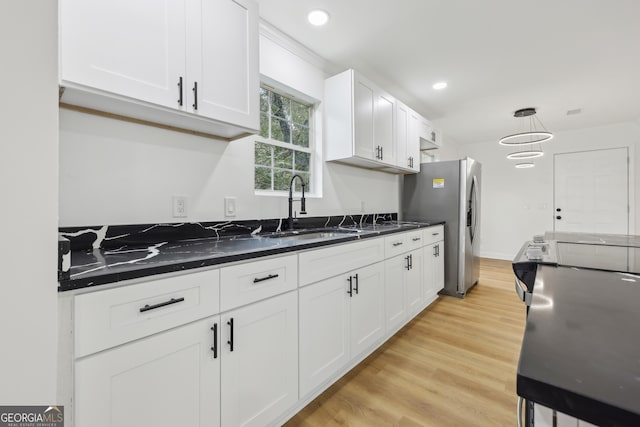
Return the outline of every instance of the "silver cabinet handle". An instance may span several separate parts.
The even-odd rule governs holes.
[[[532,293],[528,291],[526,285],[521,282],[517,277],[515,280],[515,286],[516,294],[517,292],[519,298],[528,306],[531,304]]]

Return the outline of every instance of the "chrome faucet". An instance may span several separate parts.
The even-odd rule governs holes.
[[[300,214],[306,214],[305,184],[303,179],[299,174],[294,174],[291,179],[289,191],[288,208],[288,230],[293,230],[293,202],[299,200],[293,200],[293,187],[296,176],[300,180],[302,188],[302,195],[300,200],[301,204],[301,209]]]

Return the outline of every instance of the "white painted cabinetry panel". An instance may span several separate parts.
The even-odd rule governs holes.
[[[173,108],[178,108],[179,89],[177,85],[181,75],[185,80],[185,36],[186,32],[185,9],[186,1],[126,0],[101,1],[91,0],[60,0],[60,6],[61,78],[63,82],[69,82],[123,96]]]
[[[299,254],[299,286],[304,286],[317,281],[350,271],[365,265],[382,261],[384,258],[384,239],[376,238],[370,238],[359,241],[346,243],[341,245],[306,251]]]
[[[423,244],[426,245],[434,243],[439,241],[444,240],[444,225],[437,225],[439,226],[428,227],[423,230]]]
[[[350,359],[349,348],[349,299],[347,293],[347,276],[340,275],[299,290],[300,326],[300,396],[304,396],[340,371]]]
[[[74,302],[74,320],[75,356],[80,357],[155,333],[215,314],[219,312],[219,270],[210,270],[183,275],[164,278],[117,288],[77,295]]]
[[[222,426],[267,426],[298,401],[298,305],[297,292],[294,291],[228,312],[222,316],[221,396],[222,400]]]
[[[351,300],[351,352],[353,358],[366,350],[383,337],[385,332],[384,305],[384,263],[377,263],[357,270],[353,276],[354,288]]]
[[[254,261],[221,268],[220,273],[220,301],[221,311],[226,311],[233,308],[293,290],[297,288],[297,255],[286,256]]]
[[[211,347],[220,348],[219,336],[215,345],[212,327],[217,324],[219,329],[219,317],[215,316],[78,360],[75,365],[75,425],[98,427],[138,427],[142,426],[169,427],[181,426],[192,427],[220,426],[220,357],[215,358]]]

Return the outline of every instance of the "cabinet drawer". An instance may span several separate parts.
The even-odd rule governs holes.
[[[239,264],[221,269],[221,290],[220,294],[221,306],[221,311],[225,311],[233,308],[296,289],[297,285],[297,255],[287,256]]]
[[[359,268],[380,261],[384,259],[384,238],[369,238],[361,241],[299,253],[299,284],[302,286]]]
[[[218,313],[219,309],[219,269],[159,279],[143,283],[75,296],[74,303],[75,356],[79,357],[137,339]]]
[[[387,259],[423,246],[423,233],[421,229],[416,231],[393,234],[385,237],[385,257]]]
[[[439,226],[429,227],[423,230],[423,245],[428,245],[440,241],[444,240],[444,225],[437,225]]]

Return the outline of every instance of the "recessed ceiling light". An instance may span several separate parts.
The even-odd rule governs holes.
[[[308,22],[315,26],[320,26],[324,25],[328,22],[329,18],[329,14],[326,11],[322,10],[314,10],[308,13]]]
[[[447,83],[445,82],[437,82],[431,87],[436,90],[441,90],[446,88],[447,87]]]

